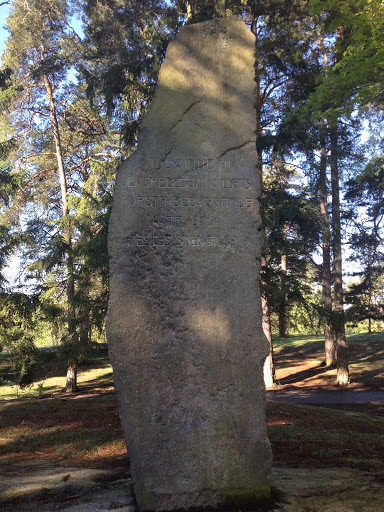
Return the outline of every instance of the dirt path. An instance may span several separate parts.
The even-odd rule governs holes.
[[[277,402],[290,403],[294,404],[329,405],[361,404],[364,403],[384,403],[384,391],[368,391],[342,390],[314,390],[304,389],[300,390],[296,389],[291,389],[281,390],[277,389],[267,391],[267,400]]]

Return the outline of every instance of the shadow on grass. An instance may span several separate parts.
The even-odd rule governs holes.
[[[116,402],[113,397],[106,397],[85,401],[52,399],[26,402],[14,402],[6,404],[1,411],[2,420],[0,454],[1,464],[34,459],[40,463],[54,460],[60,463],[73,464],[77,466],[110,467],[120,466],[127,463],[126,447],[123,438]]]
[[[287,384],[292,384],[303,381],[303,380],[318,376],[328,371],[331,369],[323,364],[321,364],[314,367],[291,374],[290,375],[279,380],[280,384],[284,385]]]
[[[312,466],[343,466],[358,467],[362,469],[384,469],[384,442],[383,438],[384,430],[384,418],[371,416],[364,413],[344,411],[309,405],[298,405],[267,402],[267,423],[268,433],[272,446],[275,462]]]
[[[282,341],[276,340],[275,358],[276,368],[280,375],[278,379],[281,384],[297,386],[306,385],[311,381],[315,387],[334,386],[336,378],[336,371],[321,365],[324,358],[324,340],[313,336],[293,336]],[[384,386],[384,332],[375,334],[367,334],[351,335],[347,337],[349,366],[351,381],[355,390],[382,390]]]
[[[50,379],[65,379],[66,373],[66,363],[63,359],[59,357],[58,347],[44,347],[38,350],[37,355],[37,360],[33,367],[33,383]],[[78,376],[85,372],[110,368],[110,364],[106,348],[91,351],[88,360],[78,365]],[[101,376],[93,378],[91,374],[86,384],[80,383],[79,387],[89,390],[92,388],[93,383],[100,388],[109,387],[113,385],[112,376],[112,371]],[[0,354],[0,387],[9,386],[9,382],[13,380],[10,364],[7,358],[6,354]],[[43,397],[50,393],[58,391],[58,385],[44,385],[40,393]],[[34,390],[29,394],[27,389],[26,396],[30,396],[39,397],[39,390]]]
[[[79,392],[89,392],[102,390],[108,388],[114,388],[113,373],[112,371],[98,377],[93,378],[85,382],[79,383]]]
[[[36,380],[43,380],[52,377],[60,377],[66,375],[66,360],[60,357],[60,347],[45,347],[41,349],[38,349],[37,363],[35,367],[35,374]],[[108,354],[106,349],[91,349],[86,360],[78,364],[78,370],[90,368],[95,369],[106,367],[109,365],[109,361]]]

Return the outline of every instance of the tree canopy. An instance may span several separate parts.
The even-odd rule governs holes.
[[[370,319],[369,328],[383,321],[383,195],[384,183],[382,146],[383,106],[383,68],[384,8],[381,1],[343,0],[268,0],[162,1],[88,0],[82,3],[71,0],[12,0],[7,23],[8,36],[0,73],[0,273],[4,308],[10,296],[21,291],[8,288],[3,270],[14,252],[21,254],[26,278],[33,278],[37,300],[46,319],[60,328],[54,329],[64,348],[68,369],[67,390],[76,390],[76,369],[95,339],[101,339],[108,300],[108,270],[107,233],[116,170],[120,161],[135,149],[140,122],[151,103],[167,45],[183,24],[232,15],[241,15],[255,35],[257,167],[263,178],[262,206],[265,231],[262,284],[270,330],[284,336],[292,329],[307,329],[324,324],[327,365],[335,361],[335,345],[339,349],[338,360],[348,367],[343,326]],[[361,266],[355,276],[348,276],[341,264],[344,247]],[[343,299],[347,302],[348,315],[344,315]]]

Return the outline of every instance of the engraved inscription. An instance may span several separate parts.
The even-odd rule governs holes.
[[[181,216],[165,216],[167,217],[162,217],[153,219],[151,224],[155,227],[162,228],[181,227],[183,224],[182,220],[183,220]]]
[[[127,186],[131,188],[135,187],[161,189],[191,189],[196,190],[201,189],[212,190],[243,189],[247,190],[251,189],[251,185],[250,180],[240,179],[203,178],[180,178],[158,177],[149,176],[139,177],[128,176],[127,181]]]
[[[210,217],[206,218],[202,216],[186,217],[184,218],[180,216],[168,216],[157,218],[152,220],[152,224],[154,227],[163,228],[180,227],[185,226],[189,224],[195,227],[215,227],[216,221],[214,217]]]
[[[208,246],[213,247],[219,245],[219,239],[215,236],[186,236],[182,235],[178,236],[148,236],[134,235],[132,236],[127,236],[125,239],[126,244],[130,246],[157,246],[157,247],[173,245],[180,246],[203,247]]]
[[[217,247],[227,250],[242,250],[249,242],[248,237],[229,236],[219,237],[217,230],[220,226],[220,210],[229,209],[257,209],[257,201],[252,195],[253,184],[251,178],[228,178],[218,175],[212,176],[212,171],[221,172],[234,171],[235,164],[228,160],[217,160],[210,158],[197,159],[187,158],[161,161],[154,159],[142,163],[141,168],[149,173],[138,176],[131,175],[125,178],[125,193],[122,197],[122,201],[128,208],[147,209],[158,209],[159,216],[155,218],[146,214],[155,233],[141,234],[127,234],[125,241],[129,246],[156,247],[176,246],[183,247]],[[198,169],[208,171],[208,176],[190,176],[189,172]],[[180,233],[179,228],[184,228],[192,233]],[[151,173],[152,170],[162,170],[158,173]],[[180,177],[171,177],[176,172]]]
[[[203,208],[205,207],[214,209],[247,208],[253,208],[257,201],[253,198],[238,198],[228,197],[224,198],[214,197],[204,197],[200,198],[192,197],[183,197],[175,196],[171,198],[164,196],[123,196],[122,199],[123,203],[130,207],[136,207],[149,208],[159,206],[157,207],[188,208]]]
[[[214,170],[215,166],[215,160],[211,158],[187,158],[183,159],[168,159],[165,161],[158,159],[150,159],[142,164],[142,169],[147,168],[158,170],[162,168],[175,169],[177,170],[190,171],[198,169]],[[235,167],[235,163],[228,160],[221,159],[217,161],[217,165],[220,171],[227,171],[225,170],[233,171]]]
[[[236,236],[220,238],[217,236],[202,236],[180,235],[176,236],[168,235],[155,235],[151,236],[137,235],[130,235],[125,237],[124,242],[129,246],[146,247],[144,246],[160,247],[169,246],[171,245],[183,247],[213,247],[242,248],[248,246],[250,242],[250,238],[247,236],[240,237]]]

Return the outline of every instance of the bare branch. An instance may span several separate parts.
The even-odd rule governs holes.
[[[42,156],[56,156],[56,153],[40,152],[42,153],[31,153],[23,156],[19,158],[20,162],[21,162],[30,158]]]
[[[105,157],[113,159],[118,157],[108,152],[99,152],[89,157],[85,158],[78,163],[73,165],[70,169],[71,172],[87,164],[91,161],[101,157]]]

